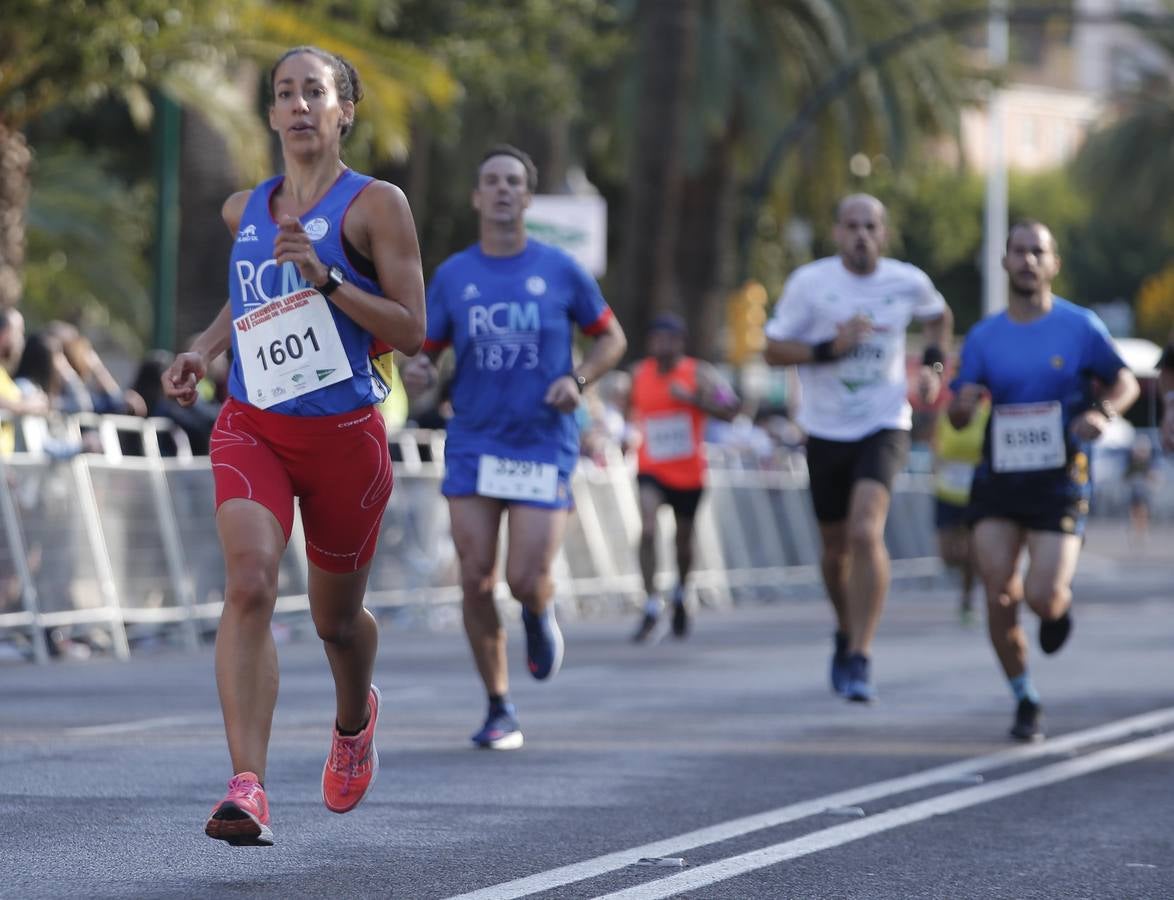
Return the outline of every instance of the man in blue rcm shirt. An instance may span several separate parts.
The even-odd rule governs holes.
[[[1040,617],[1039,642],[1044,653],[1054,653],[1064,644],[1072,628],[1071,584],[1079,555],[1091,491],[1089,463],[1089,444],[1103,433],[1110,419],[1130,406],[1140,393],[1137,381],[1118,354],[1105,327],[1094,313],[1051,294],[1051,283],[1061,268],[1054,237],[1043,223],[1022,220],[1011,227],[1003,263],[1010,281],[1008,310],[983,320],[971,330],[964,344],[949,415],[956,428],[966,426],[985,392],[990,394],[992,409],[981,459],[973,479],[969,516],[974,525],[973,544],[979,571],[987,593],[989,635],[1017,702],[1011,737],[1026,741],[1042,739],[1039,697],[1031,683],[1027,665],[1027,639],[1017,617],[1021,599]],[[1020,580],[1017,562],[1025,546],[1030,560],[1026,573]]]
[[[593,278],[562,250],[527,237],[523,215],[536,186],[537,172],[528,155],[512,145],[492,147],[481,159],[471,202],[479,215],[479,242],[449,257],[436,271],[427,291],[427,335],[423,352],[402,367],[405,388],[415,393],[436,382],[435,358],[451,344],[456,361],[451,389],[453,415],[447,426],[443,494],[448,498],[452,535],[460,563],[464,622],[474,659],[489,698],[485,725],[471,738],[477,747],[512,750],[522,745],[522,734],[507,694],[506,638],[494,601],[499,530],[503,511],[509,516],[505,580],[522,607],[530,674],[541,681],[555,676],[562,662],[563,640],[554,617],[552,569],[572,503],[570,479],[579,454],[579,437],[574,415],[583,389],[617,364],[626,349],[625,337]],[[573,365],[572,343],[575,327],[594,340],[579,365]]]

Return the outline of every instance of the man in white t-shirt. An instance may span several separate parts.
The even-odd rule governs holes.
[[[791,274],[766,329],[766,360],[773,365],[797,365],[803,394],[796,421],[808,434],[807,452],[811,494],[822,541],[821,573],[838,622],[830,677],[835,691],[851,701],[868,702],[874,698],[869,652],[890,582],[890,566],[884,538],[892,481],[906,462],[912,418],[906,384],[906,330],[913,319],[920,321],[927,346],[917,387],[923,400],[930,403],[940,389],[944,358],[952,335],[953,315],[925,273],[912,265],[881,256],[886,240],[886,210],[881,202],[868,194],[846,196],[838,206],[834,236],[840,253],[799,267]]]

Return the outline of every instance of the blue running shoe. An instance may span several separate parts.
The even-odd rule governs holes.
[[[676,601],[673,605],[673,610],[671,620],[671,629],[674,636],[678,638],[683,638],[687,636],[689,631],[690,619],[685,603],[682,601]]]
[[[858,652],[847,657],[847,678],[844,690],[843,696],[850,701],[862,703],[870,703],[876,696],[870,679],[870,663],[869,658]]]
[[[833,690],[837,695],[844,696],[848,681],[848,639],[844,633],[838,631],[834,633],[835,648],[831,663],[831,682]]]
[[[481,749],[503,750],[519,749],[523,744],[523,736],[516,719],[516,709],[512,703],[506,703],[498,706],[491,706],[484,724],[480,730],[471,737],[472,742]]]
[[[561,667],[564,649],[563,637],[555,619],[553,604],[539,617],[522,608],[522,619],[525,629],[528,667],[531,674],[536,680],[546,680],[555,676]]]

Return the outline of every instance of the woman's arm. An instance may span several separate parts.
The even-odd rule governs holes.
[[[415,355],[423,345],[426,323],[425,292],[421,258],[413,217],[406,198],[400,189],[386,182],[376,181],[360,194],[351,215],[356,217],[354,246],[374,261],[383,297],[368,293],[352,283],[343,283],[328,298],[373,336],[409,356]],[[324,265],[317,280],[307,279],[315,285],[325,282],[326,272]],[[352,228],[347,227],[348,239]]]

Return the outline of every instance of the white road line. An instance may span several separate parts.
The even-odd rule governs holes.
[[[1036,744],[1017,747],[850,789],[699,829],[639,846],[622,850],[460,895],[450,900],[511,900],[554,889],[620,869],[643,857],[668,856],[819,814],[831,807],[859,806],[863,803],[1044,756],[1063,753],[1142,731],[1161,728],[1174,723],[1174,706],[1084,730]]]
[[[958,791],[893,809],[853,823],[835,826],[788,841],[698,867],[679,874],[598,897],[594,900],[659,900],[796,858],[839,846],[879,833],[1016,794],[1025,792],[1174,749],[1174,734],[1168,733],[1122,744],[1075,759],[1052,764],[998,781]]]
[[[65,735],[69,737],[84,737],[119,734],[177,726],[186,726],[204,724],[214,721],[221,721],[218,717],[214,719],[209,716],[170,716],[98,725],[73,727],[65,729]]]

